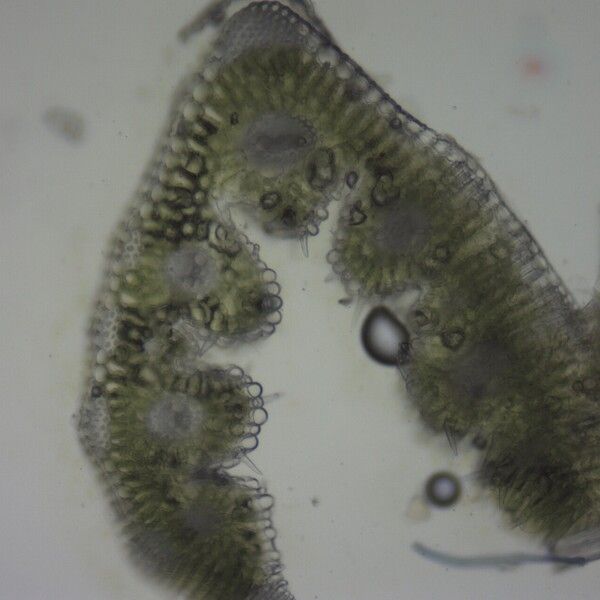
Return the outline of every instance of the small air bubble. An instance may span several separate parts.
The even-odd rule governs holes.
[[[429,502],[434,505],[441,508],[446,508],[456,503],[460,496],[461,492],[461,488],[459,480],[453,474],[446,472],[440,472],[431,476],[427,481],[425,487],[425,494]]]

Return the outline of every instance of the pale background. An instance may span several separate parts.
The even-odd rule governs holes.
[[[80,394],[85,325],[101,268],[106,241],[138,181],[166,115],[170,93],[197,55],[200,39],[181,47],[175,33],[202,7],[199,1],[0,0],[0,364],[3,391],[0,413],[0,598],[10,600],[145,600],[174,597],[139,574],[130,564],[92,469],[80,451],[72,418]],[[284,288],[285,318],[277,334],[259,347],[232,357],[265,386],[266,393],[281,392],[283,397],[269,405],[270,417],[253,457],[276,500],[275,522],[291,588],[298,600],[549,599],[598,597],[600,564],[556,575],[547,564],[502,573],[490,570],[450,570],[416,556],[409,547],[416,539],[447,551],[469,553],[541,550],[532,540],[506,526],[494,506],[465,480],[467,494],[453,510],[425,513],[415,498],[430,473],[444,467],[468,476],[472,457],[463,450],[454,458],[445,440],[426,436],[408,405],[396,374],[369,361],[358,344],[360,311],[336,304],[344,294],[338,283],[324,281],[329,272],[324,260],[330,224],[326,224],[307,261],[294,243],[264,244],[263,259],[277,270]],[[597,165],[600,154],[600,3],[596,0],[421,0],[318,0],[317,7],[342,47],[411,112],[437,130],[449,133],[479,158],[521,218],[525,219],[558,271],[583,303],[589,296],[598,270],[600,182]],[[69,141],[43,118],[48,108],[59,106],[80,113],[85,127],[81,141]]]

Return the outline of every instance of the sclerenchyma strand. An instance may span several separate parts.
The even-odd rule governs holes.
[[[328,259],[349,293],[374,307],[362,329],[366,353],[384,365],[396,365],[405,377],[410,397],[428,426],[453,440],[472,435],[481,449],[480,481],[496,492],[500,504],[520,526],[541,536],[555,557],[594,557],[600,549],[599,409],[597,303],[581,311],[526,228],[515,218],[480,165],[453,141],[432,131],[398,106],[358,66],[335,46],[308,2],[255,2],[228,16],[235,2],[215,2],[195,27],[219,21],[221,30],[210,56],[176,96],[168,127],[134,200],[111,243],[110,256],[91,325],[88,379],[80,413],[81,440],[104,478],[137,562],[193,598],[289,600],[271,519],[272,499],[255,479],[234,477],[229,470],[255,448],[266,417],[260,386],[238,368],[207,364],[211,346],[249,344],[274,332],[281,317],[282,300],[275,273],[260,259],[259,250],[228,218],[228,207],[240,207],[270,235],[302,240],[318,234],[333,199],[343,202]],[[405,292],[419,292],[403,322],[394,306]]]

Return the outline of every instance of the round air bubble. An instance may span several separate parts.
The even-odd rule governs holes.
[[[397,366],[405,360],[408,346],[409,334],[406,328],[395,316],[390,310],[382,305],[373,309],[366,318],[362,327],[361,336],[364,349],[373,360],[387,366]]]

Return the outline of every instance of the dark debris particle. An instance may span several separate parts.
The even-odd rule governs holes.
[[[83,140],[85,132],[85,121],[83,116],[76,110],[59,106],[55,106],[47,109],[43,115],[43,121],[49,130],[71,143],[78,143]]]

